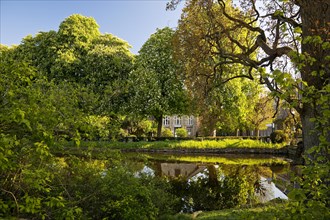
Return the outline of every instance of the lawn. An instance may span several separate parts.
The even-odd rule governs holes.
[[[91,147],[117,149],[216,149],[235,148],[239,148],[276,149],[284,148],[286,144],[276,144],[261,142],[263,141],[244,139],[225,139],[223,140],[206,140],[202,141],[198,140],[169,141],[156,141],[124,142],[81,142],[81,147]]]

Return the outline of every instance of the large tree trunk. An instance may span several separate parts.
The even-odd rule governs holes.
[[[161,115],[158,117],[156,117],[157,125],[157,137],[161,137],[162,125],[163,116]]]
[[[304,62],[305,66],[300,69],[302,79],[307,83],[309,88],[314,87],[317,92],[309,93],[305,91],[303,97],[308,100],[303,103],[302,111],[300,112],[302,121],[303,137],[304,147],[305,151],[311,148],[311,147],[319,145],[319,136],[320,130],[317,131],[316,123],[311,121],[311,118],[320,117],[320,106],[318,106],[317,101],[320,97],[319,91],[329,82],[330,77],[329,62],[326,58],[326,56],[330,56],[329,49],[323,49],[321,45],[309,42],[302,44],[302,53],[308,54],[317,61],[311,63],[306,61]],[[297,2],[300,6],[302,23],[303,39],[309,36],[320,36],[323,42],[329,41],[330,19],[330,5],[328,0],[298,0]],[[320,74],[321,70],[326,72],[324,74]],[[326,139],[330,140],[329,134],[328,134]],[[322,129],[322,126],[317,129]],[[307,87],[303,88],[306,90]]]
[[[208,181],[209,179],[208,183],[210,187],[215,187],[219,185],[219,182],[217,174],[217,170],[214,165],[208,165],[207,168],[209,172],[209,177]]]
[[[314,118],[315,118],[315,113],[314,108],[306,103],[304,106],[303,110],[301,114],[301,118],[303,135],[303,143],[304,151],[310,149],[311,147],[319,145],[319,138],[318,131],[315,130],[315,122],[312,122],[311,119]]]

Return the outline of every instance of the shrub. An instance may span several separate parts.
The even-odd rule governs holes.
[[[162,128],[162,137],[173,137],[173,135],[172,131],[168,128],[164,128],[163,130]]]
[[[181,137],[187,137],[188,135],[187,130],[184,128],[178,128],[177,130],[176,128],[176,133],[177,137],[183,138]]]
[[[157,219],[159,215],[174,214],[172,210],[176,207],[179,200],[176,196],[170,193],[171,185],[165,180],[141,173],[136,174],[136,167],[132,164],[126,164],[120,154],[112,156],[109,160],[85,160],[73,156],[64,158],[61,158],[62,166],[58,166],[54,170],[57,175],[53,182],[53,193],[59,196],[65,186],[66,194],[62,195],[66,205],[60,208],[56,207],[48,209],[48,214],[55,219],[63,219],[60,212],[72,209],[79,207],[81,211],[80,216],[73,214],[78,219],[135,219],[139,220],[150,219]]]
[[[277,130],[273,132],[272,132],[270,136],[270,138],[273,144],[274,143],[280,143],[287,142],[289,139],[288,135],[281,130]]]

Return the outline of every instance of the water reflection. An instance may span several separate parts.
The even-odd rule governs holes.
[[[160,163],[155,162],[155,167],[157,167],[158,175],[160,176],[164,176],[174,178],[180,178],[186,180],[190,179],[196,175],[202,173],[206,168],[206,166],[193,163],[166,163],[168,162],[163,163],[159,162]]]
[[[230,162],[226,163],[223,157],[219,157],[218,163],[215,158],[203,160],[195,160],[196,158],[187,159],[187,154],[183,160],[177,156],[167,159],[162,155],[140,155],[144,160],[138,159],[139,157],[130,158],[140,165],[142,160],[145,163],[142,169],[138,170],[137,174],[145,174],[164,178],[168,180],[172,186],[172,193],[182,198],[181,204],[181,211],[187,212],[191,212],[199,210],[212,210],[237,207],[243,205],[252,204],[260,202],[266,202],[275,198],[287,199],[286,195],[277,186],[276,178],[280,175],[281,179],[282,189],[286,188],[284,178],[282,174],[287,172],[290,166],[288,162],[284,160],[269,158],[269,160],[262,158],[246,158],[245,163],[243,158],[230,158]],[[242,162],[232,163],[233,160]]]
[[[260,183],[263,190],[262,192],[256,192],[256,196],[257,196],[259,201],[263,203],[271,200],[276,198],[287,199],[289,199],[288,198],[285,193],[280,190],[272,181],[272,178],[266,178],[262,176],[260,178]]]

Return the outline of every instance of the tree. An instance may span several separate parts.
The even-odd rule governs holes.
[[[225,82],[233,78],[242,77],[252,79],[257,78],[261,83],[266,85],[274,94],[290,103],[301,114],[303,129],[304,145],[307,150],[320,143],[319,135],[310,135],[317,126],[313,118],[323,114],[322,107],[318,103],[321,98],[325,99],[326,89],[329,79],[329,47],[327,42],[329,26],[329,6],[327,1],[320,0],[311,2],[306,0],[296,1],[270,1],[265,4],[265,11],[258,10],[255,1],[242,1],[239,7],[233,6],[230,1],[220,0],[216,2],[195,0],[189,1],[185,15],[192,13],[194,7],[200,7],[207,9],[215,7],[220,10],[208,10],[207,18],[213,22],[207,35],[202,35],[200,40],[204,40],[209,49],[216,48],[212,53],[217,59],[213,66],[215,70],[211,73],[204,73],[211,77],[219,77]],[[229,75],[225,70],[232,65],[242,65],[247,67],[249,71]],[[241,39],[241,35],[237,35],[238,31],[246,32],[250,40]],[[324,132],[326,141],[330,139],[328,130]],[[182,35],[181,42],[185,42],[187,35]],[[258,75],[253,75],[253,70],[258,70]],[[253,52],[258,52],[258,56],[254,56]],[[194,44],[197,51],[198,44]],[[231,46],[223,46],[226,44]],[[181,22],[184,22],[184,17]]]
[[[174,31],[167,27],[168,28],[159,29],[144,43],[136,59],[136,70],[130,75],[131,89],[131,100],[130,104],[133,111],[140,115],[153,116],[156,120],[158,125],[157,130],[157,136],[161,135],[163,116],[167,114],[178,114],[183,113],[187,110],[188,100],[183,84],[183,80],[179,75],[180,67],[173,57],[173,47],[172,42]]]
[[[81,80],[84,85],[91,87],[92,91],[100,95],[101,103],[101,110],[107,114],[112,111],[114,113],[118,113],[123,109],[123,105],[128,102],[128,78],[131,71],[132,71],[134,58],[132,53],[130,51],[130,45],[125,41],[111,34],[104,34],[94,39],[89,46],[88,52],[82,59],[82,64],[81,66],[84,70],[84,75]]]
[[[94,111],[106,113],[119,111],[119,106],[127,101],[127,93],[126,89],[128,75],[132,68],[133,60],[133,56],[130,50],[130,45],[125,41],[110,34],[100,34],[99,27],[94,18],[82,16],[78,14],[74,14],[65,19],[59,26],[59,31],[40,32],[34,37],[30,35],[24,38],[21,44],[15,48],[15,58],[30,63],[50,79],[60,82],[64,81],[75,82],[87,88],[92,92],[99,96],[99,107],[95,102]]]
[[[23,213],[28,216],[34,213],[36,218],[42,218],[44,211],[52,206],[64,206],[62,199],[55,195],[49,193],[52,189],[51,183],[55,178],[48,165],[55,164],[55,160],[53,156],[50,152],[50,147],[54,147],[54,141],[64,138],[68,138],[78,144],[80,139],[78,128],[81,127],[81,123],[86,115],[81,108],[78,107],[81,100],[80,93],[83,89],[67,83],[54,84],[54,81],[48,81],[44,76],[28,63],[22,62],[13,58],[15,53],[15,48],[11,48],[1,47],[0,80],[0,173],[0,217],[18,216],[18,217]],[[50,200],[55,202],[50,205]]]
[[[275,112],[274,106],[275,102],[274,102],[272,97],[271,97],[267,94],[263,94],[263,96],[259,97],[259,98],[255,104],[254,102],[254,106],[252,110],[252,111],[247,114],[247,119],[250,123],[252,128],[255,132],[255,136],[259,137],[259,130],[264,129],[265,129],[267,124],[271,123],[273,119],[272,117],[274,116]]]
[[[23,39],[21,44],[17,48],[16,57],[21,60],[27,61],[36,67],[51,79],[75,81],[78,82],[85,74],[84,68],[81,68],[81,60],[87,53],[91,45],[92,41],[101,35],[99,31],[99,26],[93,18],[82,16],[83,15],[74,14],[65,19],[60,25],[58,31],[40,32],[33,36],[29,35]]]
[[[235,75],[246,72],[250,70],[242,65],[233,65],[224,67],[220,71],[234,77],[232,81],[223,78],[220,73],[215,73],[215,69],[219,69],[216,64],[223,58],[217,56],[218,44],[232,50],[237,50],[230,47],[229,41],[219,42],[212,40],[212,31],[223,18],[220,14],[220,7],[214,4],[209,4],[206,2],[199,4],[199,1],[191,1],[184,10],[175,37],[175,53],[176,57],[183,65],[183,70],[186,78],[185,82],[187,87],[192,94],[193,99],[200,115],[203,129],[206,135],[210,135],[217,128],[226,133],[236,133],[237,130],[245,130],[249,127],[246,120],[248,112],[252,112],[254,105],[251,101],[259,98],[256,82],[249,84],[246,79],[235,79]],[[236,35],[247,44],[252,42],[248,36],[246,31],[237,31]],[[233,8],[233,13],[238,13]],[[230,23],[226,24],[230,28]]]
[[[329,215],[329,153],[328,149],[330,141],[330,111],[329,107],[330,99],[330,70],[329,66],[330,56],[329,32],[330,28],[330,8],[328,0],[275,0],[259,2],[252,0],[243,0],[234,5],[238,1],[220,0],[215,1],[209,0],[190,0],[187,4],[180,22],[184,23],[186,17],[191,13],[196,13],[196,7],[206,11],[207,18],[210,23],[207,34],[198,35],[199,40],[189,46],[187,40],[192,34],[186,31],[181,36],[178,41],[182,48],[192,51],[200,51],[205,60],[212,60],[213,71],[204,73],[209,79],[220,79],[224,83],[236,78],[256,79],[270,90],[274,96],[284,100],[299,113],[302,123],[304,153],[308,166],[303,171],[303,189],[294,191],[289,195],[298,203],[294,212],[309,213],[313,210],[323,210],[325,214]],[[237,65],[245,66],[248,70],[234,73],[227,70]],[[175,5],[181,1],[173,0],[169,6]],[[204,51],[211,51],[213,56],[205,55]],[[245,38],[238,34],[240,32],[248,33]],[[260,3],[264,7],[261,11],[259,7]],[[184,24],[189,27],[189,23]],[[204,42],[201,47],[200,42]],[[256,57],[253,53],[257,53]]]
[[[214,130],[216,129],[224,134],[234,134],[239,135],[239,131],[248,131],[252,128],[250,117],[255,114],[254,109],[260,95],[261,90],[257,84],[250,83],[245,79],[236,79],[211,89],[207,94],[198,89],[190,88],[197,105],[195,105],[199,112],[199,116],[201,117],[201,125],[204,131],[205,135],[212,135]]]

